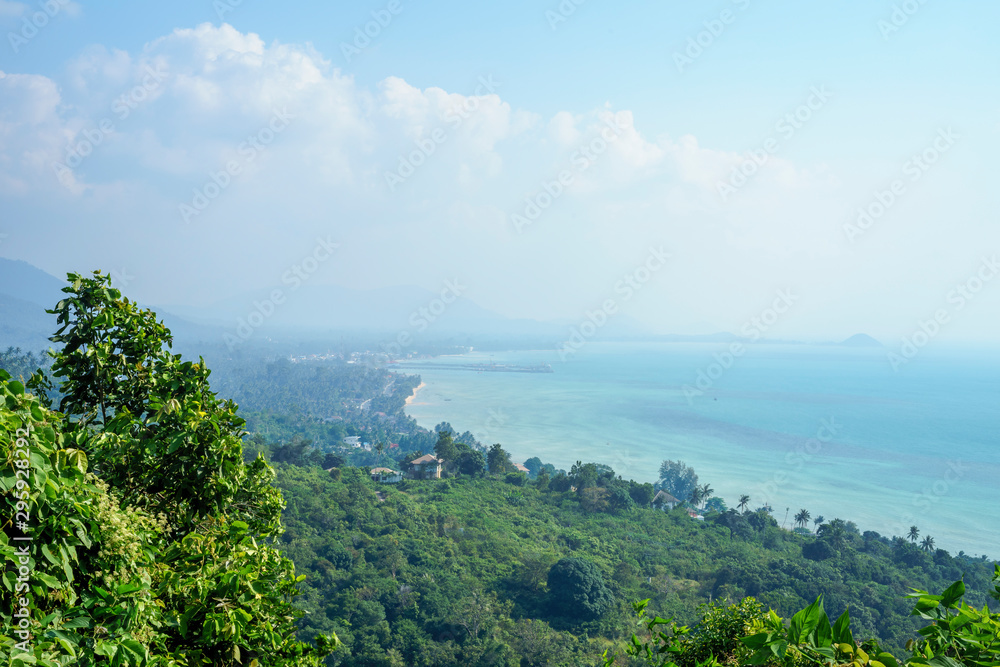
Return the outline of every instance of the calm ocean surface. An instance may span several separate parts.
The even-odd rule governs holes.
[[[755,345],[720,375],[713,356],[726,346],[703,343],[589,343],[565,362],[553,350],[480,353],[423,361],[417,371],[426,384],[406,411],[427,429],[447,420],[457,431],[471,430],[483,444],[501,442],[517,462],[535,455],[566,470],[577,460],[606,463],[626,478],[654,482],[662,459],[682,459],[732,507],[743,492],[751,495],[753,508],[769,500],[779,524],[804,507],[815,517],[842,518],[887,536],[902,535],[914,524],[948,551],[1000,557],[1000,495],[1000,451],[997,434],[1000,423],[1000,354],[925,349],[894,373],[882,349],[807,345]],[[492,360],[498,364],[552,364],[553,374],[482,373],[434,368],[440,363],[480,363]],[[701,371],[704,394],[691,395]]]

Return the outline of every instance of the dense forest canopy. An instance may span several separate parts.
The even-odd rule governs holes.
[[[758,664],[818,664],[838,661],[889,667],[913,648],[912,665],[995,664],[1000,625],[988,606],[998,594],[995,563],[938,549],[914,526],[906,536],[884,537],[838,517],[828,521],[800,509],[790,531],[744,494],[730,507],[682,461],[664,460],[655,484],[624,479],[606,464],[578,461],[567,472],[533,457],[519,471],[501,443],[483,443],[443,422],[432,431],[420,428],[402,409],[419,380],[370,365],[293,363],[283,359],[220,359],[214,379],[229,395],[223,400],[210,388],[208,364],[171,354],[167,327],[96,276],[72,276],[56,309],[60,327],[52,360],[13,349],[0,356],[0,439],[6,464],[0,477],[7,515],[0,546],[4,561],[1,647],[10,664],[239,665],[448,666],[634,665]],[[439,457],[443,478],[380,484],[368,472],[378,464],[404,470],[423,453]]]

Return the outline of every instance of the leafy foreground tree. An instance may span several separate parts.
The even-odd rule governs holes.
[[[659,617],[648,618],[646,611],[649,599],[633,604],[642,628],[643,637],[634,634],[622,657],[605,651],[604,667],[620,664],[642,664],[652,667],[713,667],[717,665],[762,665],[789,667],[840,665],[855,667],[951,667],[1000,665],[1000,614],[992,614],[986,605],[981,611],[962,601],[966,591],[964,582],[958,580],[939,596],[918,590],[907,596],[917,601],[911,614],[929,622],[920,632],[921,639],[907,645],[913,654],[904,660],[882,650],[877,641],[856,642],[850,628],[850,616],[847,610],[832,625],[824,609],[822,596],[787,622],[773,611],[763,612],[763,607],[751,597],[729,607],[711,606],[698,625],[693,629]],[[1000,600],[1000,566],[995,566],[993,599]]]
[[[142,311],[111,287],[109,277],[96,272],[91,279],[70,273],[66,296],[53,311],[61,327],[52,340],[63,345],[51,369],[61,383],[60,412],[52,410],[47,396],[52,387],[39,375],[29,383],[36,396],[0,370],[0,484],[4,507],[0,552],[4,567],[0,589],[0,655],[6,665],[130,665],[183,667],[189,665],[317,665],[340,644],[336,636],[317,636],[315,647],[295,640],[295,621],[301,614],[292,605],[297,581],[292,563],[265,542],[280,534],[281,494],[271,485],[275,474],[261,457],[247,466],[242,459],[243,424],[232,401],[220,401],[208,386],[209,369],[169,353],[170,333],[149,311]]]

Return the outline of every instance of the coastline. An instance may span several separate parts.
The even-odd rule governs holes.
[[[404,406],[408,406],[412,404],[415,400],[420,390],[426,386],[426,382],[421,382],[413,391],[412,395],[406,398]]]
[[[649,349],[644,344],[623,350],[599,348],[615,354],[590,355],[572,368],[557,366],[555,375],[492,374],[487,380],[480,375],[436,371],[432,363],[417,372],[435,384],[435,392],[407,402],[406,413],[425,429],[445,420],[485,441],[500,442],[518,460],[532,456],[568,469],[575,459],[605,463],[627,478],[650,482],[663,458],[682,457],[718,489],[717,495],[729,501],[746,492],[758,502],[768,495],[780,525],[785,506],[854,521],[862,528],[893,536],[915,523],[947,551],[996,554],[1000,543],[982,527],[988,524],[988,511],[967,507],[978,494],[987,492],[989,471],[998,469],[985,448],[985,421],[970,414],[985,407],[990,395],[966,394],[962,414],[969,417],[961,433],[917,433],[904,422],[909,414],[934,411],[935,383],[944,371],[929,362],[922,367],[920,393],[902,396],[898,381],[885,380],[879,373],[879,358],[831,346],[833,355],[810,359],[812,369],[826,379],[829,364],[842,356],[859,357],[861,378],[872,385],[862,390],[850,382],[829,396],[793,373],[776,376],[796,380],[795,389],[810,397],[809,406],[793,423],[781,415],[788,395],[755,392],[752,386],[762,376],[779,372],[768,364],[748,375],[731,374],[734,386],[687,408],[681,388],[695,373],[704,350],[679,350],[671,343]],[[946,461],[932,447],[934,440],[963,445],[961,465],[969,467],[959,486],[941,478]],[[821,421],[833,414],[844,432],[817,453],[801,454]],[[517,351],[491,354],[498,363],[534,363],[547,360],[544,353]],[[969,364],[948,364],[946,376],[962,378]],[[804,353],[801,346],[782,351],[779,357],[799,361]],[[894,408],[889,410],[862,407],[861,396]],[[888,425],[899,432],[891,438],[884,435]],[[841,498],[846,478],[852,493]],[[662,440],[669,439],[672,448],[664,454]],[[948,482],[947,494],[935,492]],[[476,354],[467,356],[472,362],[484,358]]]

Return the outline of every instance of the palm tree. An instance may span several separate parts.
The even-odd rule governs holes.
[[[916,543],[919,536],[919,529],[915,525],[910,527],[909,532],[907,536],[911,542]]]
[[[381,441],[377,441],[374,447],[377,454],[377,464],[380,464],[385,448],[385,443]]]
[[[824,519],[823,515],[819,515],[813,520],[814,526],[815,526],[817,530],[819,526],[824,523],[825,519]]]
[[[795,516],[795,521],[797,525],[804,528],[808,523],[811,516],[809,511],[805,509],[801,509]]]
[[[699,506],[705,498],[703,487],[695,486],[691,492],[689,500],[695,507]]]
[[[738,508],[744,513],[745,513],[750,502],[751,498],[749,495],[743,494],[739,498]]]
[[[840,519],[835,519],[829,523],[822,525],[819,530],[820,536],[829,540],[832,546],[838,549],[842,547],[846,541],[846,522]]]
[[[713,490],[707,482],[701,487],[702,497],[702,502],[709,500],[714,492],[714,488]]]
[[[929,552],[933,550],[935,545],[934,542],[934,538],[930,536],[925,536],[921,543],[920,548],[925,551]]]

